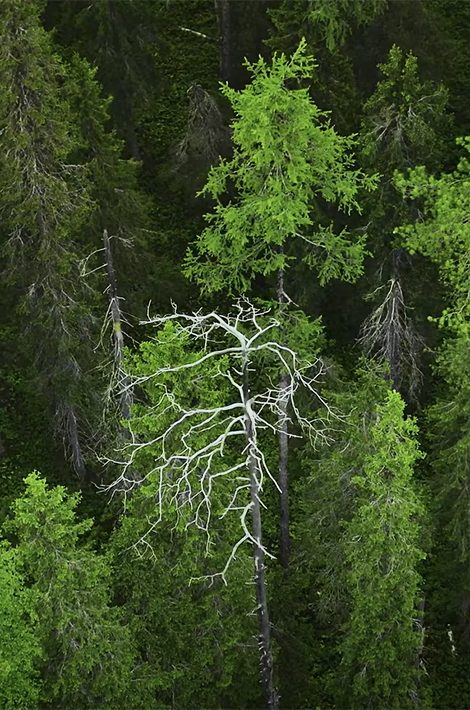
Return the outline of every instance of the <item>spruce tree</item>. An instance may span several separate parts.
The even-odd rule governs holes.
[[[373,289],[367,298],[377,304],[362,327],[362,343],[367,353],[388,364],[392,385],[410,399],[417,399],[422,379],[420,363],[423,339],[417,327],[410,303],[419,298],[421,289],[426,287],[414,267],[415,263],[394,232],[398,226],[416,218],[416,207],[403,199],[393,182],[394,173],[422,164],[434,169],[443,159],[452,123],[447,110],[447,91],[443,85],[421,79],[417,58],[394,45],[389,51],[386,62],[379,65],[381,77],[373,93],[364,104],[360,138],[360,159],[364,168],[380,172],[380,199],[366,199],[364,206],[369,219],[369,232],[377,274],[372,279]]]
[[[77,143],[77,134],[63,87],[66,80],[63,66],[53,51],[50,38],[40,24],[41,3],[7,0],[0,7],[0,113],[2,126],[0,146],[3,156],[0,171],[2,234],[2,248],[9,260],[8,277],[17,299],[17,315],[24,338],[21,345],[27,348],[36,366],[37,382],[49,401],[56,434],[63,439],[76,471],[82,478],[85,474],[85,460],[82,437],[84,410],[88,408],[91,389],[86,383],[86,373],[93,359],[91,334],[93,300],[80,275],[79,262],[81,257],[76,238],[89,210],[90,205],[84,168],[73,161]]]
[[[82,537],[91,530],[92,520],[77,521],[75,511],[78,501],[78,494],[68,495],[63,487],[48,488],[44,480],[34,473],[26,478],[25,494],[14,502],[12,519],[5,525],[7,532],[14,535],[18,568],[28,583],[33,618],[37,619],[36,637],[41,649],[41,675],[42,679],[41,700],[46,707],[91,707],[103,704],[112,708],[119,708],[123,702],[135,702],[138,707],[140,689],[132,683],[132,673],[134,661],[132,639],[118,609],[110,604],[110,569],[105,558],[99,555],[82,542]]]
[[[418,661],[422,642],[421,633],[415,621],[420,583],[417,566],[424,555],[420,547],[420,526],[418,520],[423,511],[413,483],[413,468],[420,455],[416,438],[417,428],[414,422],[404,417],[404,404],[397,392],[391,391],[375,409],[375,420],[369,432],[369,450],[361,463],[361,468],[351,476],[351,483],[358,490],[354,515],[345,528],[345,548],[346,578],[351,594],[350,614],[346,623],[344,640],[341,645],[342,657],[341,673],[345,673],[346,695],[350,707],[381,707],[396,708],[413,707],[417,699]]]
[[[315,271],[321,286],[332,279],[355,280],[362,270],[364,238],[351,238],[346,229],[337,232],[326,216],[325,204],[331,203],[347,213],[360,208],[357,200],[360,189],[372,189],[375,180],[354,169],[352,151],[354,139],[339,136],[329,123],[326,114],[318,109],[305,88],[294,88],[301,80],[310,79],[315,66],[313,58],[307,55],[304,41],[291,57],[276,54],[270,66],[261,58],[254,64],[247,63],[253,81],[240,93],[223,84],[221,91],[230,102],[235,114],[233,125],[234,156],[229,160],[223,160],[210,171],[203,193],[215,202],[214,210],[206,215],[207,226],[190,249],[187,261],[187,274],[199,284],[203,292],[246,293],[258,277],[276,278],[275,291],[278,305],[282,310],[291,297],[297,298],[287,284],[288,270],[299,252],[304,262]],[[281,492],[280,555],[283,566],[287,568],[289,555],[288,432],[285,428],[279,436],[279,480]]]
[[[455,170],[433,177],[423,168],[418,168],[396,180],[406,199],[413,200],[419,205],[421,220],[400,229],[400,236],[410,251],[418,253],[436,265],[444,291],[444,308],[440,315],[429,314],[431,320],[437,323],[444,340],[437,353],[435,371],[438,377],[437,397],[428,410],[428,438],[431,450],[430,460],[432,469],[433,510],[436,529],[436,561],[433,573],[436,579],[433,602],[437,620],[435,626],[449,664],[449,672],[455,672],[457,660],[450,652],[446,636],[450,627],[456,648],[467,647],[470,624],[468,601],[469,575],[468,571],[470,531],[468,523],[470,469],[469,465],[470,433],[468,422],[468,405],[470,389],[469,366],[469,261],[470,235],[468,224],[468,194],[470,163],[468,156],[470,141],[467,137],[458,141],[462,151],[462,156]]]
[[[12,710],[19,707],[32,710],[38,706],[40,691],[39,664],[40,666],[41,649],[37,636],[37,625],[33,611],[34,607],[31,596],[25,588],[23,579],[19,573],[14,551],[3,540],[0,544],[0,701],[3,708]]]
[[[393,391],[381,373],[365,369],[359,372],[355,383],[342,383],[336,394],[330,393],[330,405],[345,414],[335,425],[335,442],[310,458],[312,473],[297,489],[296,561],[311,582],[299,581],[300,589],[308,588],[306,600],[316,611],[315,621],[327,642],[323,683],[328,701],[347,707],[402,707],[412,705],[418,694],[418,669],[422,638],[417,618],[421,583],[418,566],[424,555],[421,543],[423,507],[414,479],[413,467],[421,457],[417,442],[417,428],[414,421],[405,417],[404,404],[397,392]]]

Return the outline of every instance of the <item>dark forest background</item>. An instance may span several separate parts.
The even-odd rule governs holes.
[[[229,708],[236,707],[336,708],[470,708],[470,404],[469,291],[470,2],[455,0],[0,0],[0,397],[0,557],[0,704],[6,708]],[[331,433],[321,441],[291,439],[285,460],[277,435],[259,434],[269,467],[280,472],[283,495],[267,485],[262,509],[264,544],[253,549],[263,556],[263,590],[247,543],[222,579],[219,575],[240,535],[238,517],[220,517],[227,491],[215,494],[211,544],[174,497],[163,500],[164,519],[147,534],[155,515],[158,485],[149,473],[162,454],[156,437],[171,423],[158,395],[162,386],[185,408],[226,403],[229,392],[215,384],[216,365],[162,376],[153,386],[152,373],[192,360],[203,346],[169,324],[156,330],[147,320],[158,313],[231,312],[241,295],[280,318],[278,338],[309,362],[323,362],[320,392],[329,412],[304,393],[300,408],[312,422],[324,418]],[[253,390],[285,376],[268,358],[254,361]],[[286,166],[284,199],[274,185],[267,218],[259,206],[272,174]],[[292,227],[297,198],[310,224]],[[297,237],[304,226],[314,243],[308,254]],[[269,614],[267,639],[259,603],[263,592]],[[128,464],[134,443],[151,442]],[[280,238],[273,236],[274,224],[288,225]]]

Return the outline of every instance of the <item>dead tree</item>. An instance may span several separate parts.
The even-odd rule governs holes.
[[[190,523],[203,530],[210,540],[213,495],[222,482],[227,488],[226,505],[220,517],[233,513],[238,516],[241,532],[229,555],[223,570],[217,573],[223,580],[240,547],[247,543],[252,547],[257,608],[261,679],[267,707],[278,708],[278,698],[274,678],[273,659],[265,573],[267,557],[273,557],[264,546],[262,528],[263,492],[268,482],[281,492],[278,481],[267,463],[266,434],[271,434],[276,441],[281,431],[287,437],[301,437],[304,432],[314,439],[328,436],[324,414],[327,405],[318,392],[318,382],[323,373],[322,361],[301,362],[296,353],[276,338],[281,323],[267,311],[262,311],[243,299],[237,303],[234,314],[225,316],[216,312],[181,314],[175,308],[172,314],[147,321],[160,328],[173,321],[177,335],[199,347],[199,353],[195,360],[161,368],[151,374],[133,379],[132,386],[141,386],[150,381],[162,391],[159,406],[149,409],[157,419],[157,435],[150,441],[129,443],[123,450],[127,452],[119,479],[112,484],[112,489],[128,492],[134,482],[128,472],[138,464],[139,453],[151,445],[154,467],[142,474],[143,480],[152,478],[156,486],[156,517],[137,544],[151,545],[148,538],[164,516],[165,502],[178,514],[184,507],[191,518]],[[210,377],[215,388],[218,381],[226,390],[228,381],[230,394],[219,407],[203,402],[191,409],[178,402],[165,380],[168,373],[181,373],[188,369],[194,371],[194,377]],[[296,396],[299,389],[306,389],[315,399],[320,411],[318,418],[308,420],[299,410]],[[256,367],[268,359],[285,373],[276,385]],[[158,428],[158,417],[163,423]]]
[[[121,311],[120,300],[118,293],[116,273],[114,267],[112,250],[110,238],[106,229],[103,233],[104,250],[106,262],[106,267],[108,280],[107,291],[109,298],[109,308],[108,312],[112,323],[112,334],[114,349],[114,373],[118,380],[119,386],[121,390],[120,401],[120,410],[123,419],[129,419],[132,402],[132,389],[129,385],[129,381],[123,366],[124,338],[123,329],[124,319]]]
[[[213,165],[219,162],[221,156],[225,156],[229,154],[231,147],[231,136],[229,128],[224,124],[224,120],[216,101],[204,88],[197,84],[193,84],[188,88],[187,94],[189,101],[189,109],[187,127],[184,135],[176,147],[174,171],[181,170],[189,161],[192,165],[195,161],[206,171]]]
[[[280,561],[283,568],[287,569],[289,565],[290,553],[291,546],[290,541],[289,491],[288,468],[289,440],[289,429],[287,412],[288,402],[286,398],[281,404],[283,415],[279,431],[279,476],[280,498]],[[285,292],[284,283],[284,270],[278,271],[277,295],[278,303],[281,307],[288,300]],[[279,386],[281,390],[285,390],[288,383],[288,374],[283,372],[280,379]]]
[[[419,355],[422,348],[422,340],[415,327],[409,313],[410,309],[406,304],[399,276],[395,274],[385,286],[381,286],[371,294],[371,299],[382,293],[383,295],[380,302],[363,324],[359,341],[368,356],[374,356],[378,361],[387,363],[390,370],[390,379],[394,388],[401,392],[405,391],[410,399],[415,399],[422,379],[422,375],[419,365]]]

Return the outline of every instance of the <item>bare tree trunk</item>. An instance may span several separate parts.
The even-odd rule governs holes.
[[[123,374],[122,365],[124,343],[124,339],[122,327],[122,316],[119,303],[119,298],[117,288],[117,281],[113,262],[111,244],[106,228],[103,233],[103,238],[106,260],[106,265],[108,277],[108,286],[110,302],[110,308],[113,327],[114,357],[115,365],[118,375],[122,375],[122,382],[123,392],[121,396],[120,404],[122,417],[129,420],[130,414],[130,408],[132,404],[132,393],[130,389],[127,375]]]
[[[219,71],[221,81],[225,81],[229,82],[231,77],[230,65],[231,35],[231,25],[229,0],[214,0],[215,8],[217,16],[219,33]]]
[[[415,656],[415,666],[417,673],[417,677],[416,690],[412,693],[412,698],[415,704],[418,705],[420,700],[420,690],[422,673],[421,672],[423,665],[423,653],[425,638],[425,628],[424,621],[426,600],[424,594],[421,594],[417,608],[417,631],[420,635],[420,643]]]
[[[270,625],[266,587],[265,564],[265,555],[262,543],[262,529],[261,508],[259,496],[260,488],[260,475],[259,466],[255,451],[254,441],[255,433],[252,420],[250,416],[250,398],[248,376],[248,362],[245,362],[243,367],[244,389],[244,399],[246,407],[245,424],[246,436],[249,448],[249,468],[252,511],[252,531],[255,542],[253,549],[258,625],[261,679],[263,686],[266,703],[268,708],[275,710],[279,707],[279,699],[274,684],[273,662]]]
[[[402,340],[399,333],[394,329],[391,335],[389,366],[390,364],[390,376],[393,387],[398,391],[400,386],[400,373],[402,357],[401,353],[402,345]],[[392,279],[397,282],[401,293],[400,270],[400,260],[398,250],[392,250]],[[392,305],[392,309],[396,309],[397,305],[394,298]]]
[[[287,413],[287,399],[284,399],[281,405],[283,420],[280,425],[279,434],[279,475],[280,497],[280,561],[283,568],[287,569],[289,565],[290,553],[289,514],[288,464],[289,439]],[[277,299],[280,305],[285,302],[284,277],[283,269],[278,271]],[[281,376],[279,386],[281,390],[285,390],[288,385],[288,375],[284,372]]]

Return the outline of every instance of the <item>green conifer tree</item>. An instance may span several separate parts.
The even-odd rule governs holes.
[[[454,697],[458,677],[460,686],[455,703],[467,703],[462,676],[467,673],[468,656],[462,649],[467,649],[470,629],[469,588],[470,530],[469,526],[470,436],[469,419],[470,373],[469,369],[470,355],[469,306],[470,272],[469,268],[470,236],[468,221],[468,191],[470,171],[470,139],[458,140],[462,150],[462,156],[455,170],[436,177],[428,174],[424,168],[417,168],[405,176],[397,177],[397,183],[406,198],[418,203],[422,219],[399,230],[399,234],[410,251],[418,253],[436,265],[444,290],[445,306],[440,316],[430,318],[438,323],[444,341],[438,351],[435,370],[438,377],[437,397],[428,410],[428,435],[432,473],[433,509],[436,532],[436,550],[431,579],[432,587],[431,611],[434,621],[433,643],[439,648],[431,673],[438,688],[436,700],[447,703],[446,696]],[[445,664],[447,676],[453,679],[449,684],[443,683],[440,670],[440,663]],[[447,638],[450,631],[452,645]]]
[[[196,280],[204,292],[229,291],[237,295],[248,290],[257,275],[269,276],[287,270],[293,257],[291,250],[294,243],[303,243],[303,258],[315,269],[322,284],[334,278],[353,280],[362,272],[363,239],[351,240],[345,230],[335,233],[321,206],[331,202],[347,213],[359,209],[358,196],[360,189],[372,189],[375,180],[354,169],[352,151],[355,140],[338,135],[323,112],[310,99],[307,89],[291,87],[291,83],[311,78],[315,65],[312,57],[307,55],[305,41],[301,43],[290,59],[283,54],[275,56],[270,66],[261,58],[254,64],[247,64],[254,80],[240,93],[223,84],[220,91],[230,102],[235,114],[233,129],[234,154],[232,160],[223,160],[211,170],[202,193],[215,201],[214,210],[206,215],[207,225],[191,249],[187,259],[187,274]]]
[[[331,405],[346,413],[336,424],[336,441],[311,459],[312,473],[298,488],[295,534],[298,541],[294,560],[310,581],[310,586],[304,580],[297,583],[298,594],[307,587],[306,604],[314,605],[316,625],[323,631],[323,680],[316,679],[328,702],[349,707],[403,707],[412,705],[417,696],[419,675],[418,670],[422,638],[418,615],[420,580],[418,565],[423,556],[421,538],[423,507],[413,479],[413,466],[421,456],[416,439],[417,425],[404,415],[404,403],[379,372],[360,370],[356,384],[343,385],[330,398]]]
[[[3,540],[0,544],[0,704],[7,710],[18,708],[33,709],[38,707],[40,691],[39,668],[41,649],[37,636],[36,622],[30,594],[24,588],[23,581],[18,571],[14,552]]]
[[[78,495],[68,495],[63,487],[49,488],[36,473],[26,477],[26,492],[14,502],[12,519],[4,526],[15,538],[15,554],[19,569],[28,582],[32,613],[37,621],[37,638],[41,647],[41,674],[43,681],[41,697],[45,707],[95,707],[101,705],[116,708],[128,703],[138,705],[140,688],[132,683],[133,650],[131,637],[118,609],[110,605],[110,569],[107,561],[81,542],[81,538],[92,526],[92,520],[77,521],[75,509],[78,502]]]
[[[313,43],[320,42],[331,52],[344,43],[355,27],[369,24],[374,18],[385,10],[388,0],[371,0],[365,3],[360,0],[336,0],[332,3],[328,0],[301,0],[294,6],[287,0],[282,0],[279,6],[271,11],[271,16],[280,39],[288,40],[296,42],[303,36],[307,38],[312,49],[316,48]]]
[[[446,112],[447,92],[443,85],[420,79],[417,57],[393,45],[385,63],[379,65],[381,77],[373,93],[364,104],[360,138],[361,149],[360,156],[364,168],[380,172],[380,199],[365,199],[364,206],[369,219],[369,232],[377,274],[372,276],[373,292],[367,297],[377,304],[363,325],[362,341],[366,351],[389,366],[392,385],[413,401],[417,398],[422,379],[420,364],[423,343],[409,304],[418,298],[427,285],[414,267],[414,261],[393,233],[396,227],[416,218],[416,206],[404,200],[393,182],[394,173],[422,164],[434,168],[440,164],[444,156],[452,125],[450,117]]]
[[[86,373],[93,358],[90,337],[92,322],[90,294],[81,277],[79,268],[80,254],[76,239],[90,205],[84,168],[72,161],[78,140],[70,108],[64,96],[64,67],[52,50],[50,38],[40,24],[41,3],[7,0],[0,6],[0,120],[2,124],[0,147],[3,157],[0,169],[0,212],[2,216],[2,250],[9,258],[9,281],[17,298],[17,317],[21,325],[20,331],[25,337],[22,343],[36,364],[38,384],[49,400],[56,433],[64,439],[75,469],[82,478],[86,474],[82,438],[83,413],[88,407],[92,389],[86,386]]]
[[[342,656],[341,668],[347,688],[345,696],[350,707],[381,707],[396,708],[413,707],[417,698],[417,675],[422,636],[415,620],[420,582],[417,566],[423,556],[420,544],[420,526],[417,518],[424,512],[413,485],[413,468],[420,455],[416,438],[417,428],[414,422],[404,417],[404,404],[397,392],[391,391],[375,409],[375,420],[369,432],[370,439],[368,451],[361,463],[361,468],[351,476],[351,484],[358,490],[354,515],[345,528],[345,547],[346,579],[351,595],[350,615],[346,624],[345,636],[341,646]]]

